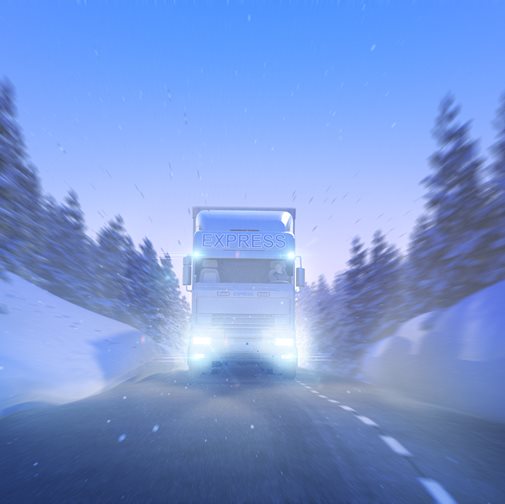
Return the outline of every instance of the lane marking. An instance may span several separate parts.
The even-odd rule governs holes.
[[[360,421],[366,425],[376,427],[378,427],[378,424],[371,419],[365,416],[357,415],[356,416]]]
[[[457,502],[445,489],[442,485],[433,479],[422,477],[417,477],[418,480],[434,500],[436,504],[457,504]],[[341,405],[339,401],[334,399],[330,399],[311,387],[299,382],[304,387],[311,392],[319,395],[320,398],[327,399],[329,403],[339,404],[342,409],[349,412],[353,412],[355,417],[359,419],[364,424],[368,426],[380,428],[378,424],[368,417],[362,415],[358,415],[355,409],[346,405]],[[390,436],[380,435],[380,437],[383,441],[392,451],[401,456],[408,457],[412,457],[411,452],[404,447],[398,440]],[[423,472],[418,470],[418,474]]]
[[[349,406],[345,405],[340,405],[340,409],[341,408],[346,411],[352,412],[356,412],[356,410]]]
[[[456,504],[456,500],[436,481],[428,478],[417,478],[433,498],[437,504]]]
[[[381,435],[380,437],[384,442],[386,444],[396,453],[399,455],[404,456],[412,456],[412,454],[398,441],[394,438],[389,436]]]

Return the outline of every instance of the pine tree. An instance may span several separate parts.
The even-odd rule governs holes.
[[[455,105],[453,96],[449,95],[442,100],[433,134],[438,146],[437,150],[430,159],[433,173],[423,181],[428,190],[426,195],[429,219],[433,227],[430,241],[432,248],[421,253],[428,263],[422,268],[428,272],[433,292],[443,292],[440,302],[442,306],[450,305],[481,287],[485,282],[482,277],[487,267],[485,246],[490,230],[485,224],[487,219],[486,200],[483,193],[480,175],[482,161],[478,154],[476,142],[470,139],[470,124],[458,122],[459,107]],[[443,289],[436,285],[441,282]]]
[[[140,246],[141,252],[141,265],[140,274],[137,279],[142,285],[143,296],[141,302],[142,309],[141,315],[148,332],[151,336],[159,336],[164,326],[165,319],[169,310],[168,301],[163,288],[163,275],[156,252],[150,240],[146,238]]]
[[[312,318],[311,329],[313,338],[319,342],[319,351],[328,356],[331,352],[331,340],[333,336],[334,318],[334,308],[332,296],[329,286],[324,276],[320,275],[316,284],[312,290],[313,295],[312,310]]]
[[[166,316],[166,330],[167,336],[173,341],[177,339],[182,340],[187,328],[189,307],[185,301],[181,296],[179,282],[175,273],[170,255],[165,253],[160,260],[161,264],[163,283],[162,281],[161,293],[166,297],[168,309]]]
[[[118,215],[98,232],[98,245],[96,265],[96,272],[101,310],[108,315],[119,317],[124,321],[129,321],[128,312],[128,292],[131,288],[128,276],[128,271],[131,267],[132,260],[136,257],[132,240],[125,230],[123,218]]]
[[[312,305],[313,295],[311,285],[307,285],[299,289],[299,290],[296,294],[296,332],[297,344],[299,351],[300,364],[307,364],[309,359],[313,359],[318,352],[315,339],[311,336],[312,310]]]
[[[41,231],[40,225],[41,197],[39,180],[35,170],[28,162],[23,136],[17,122],[17,115],[14,99],[14,90],[10,82],[5,80],[0,83],[0,260],[7,268],[27,276],[26,266],[38,261],[38,248]]]
[[[163,326],[162,321],[165,314],[165,300],[163,294],[159,291],[158,284],[161,271],[155,250],[150,241],[146,237],[140,247],[140,252],[131,249],[128,254],[127,267],[125,274],[126,286],[126,296],[128,309],[133,315],[136,326],[152,336],[159,336],[160,328]]]
[[[375,231],[373,238],[368,268],[368,276],[367,280],[368,286],[368,311],[370,318],[369,334],[388,334],[401,317],[400,311],[403,303],[403,297],[401,281],[401,263],[399,251],[392,245],[387,244],[384,234],[380,231]]]
[[[52,197],[49,196],[43,199],[42,225],[44,229],[44,234],[41,249],[43,260],[35,266],[35,272],[42,280],[39,285],[56,294],[59,294],[59,286],[65,283],[61,277],[62,265],[61,251],[59,245],[59,238],[62,232],[61,229],[63,226],[62,222],[61,207]]]
[[[89,308],[94,290],[93,285],[94,277],[91,265],[91,254],[93,243],[85,232],[84,216],[75,191],[70,191],[61,206],[51,198],[47,198],[44,203],[44,213],[43,224],[45,231],[41,250],[44,260],[32,269],[43,280],[39,285],[68,300]]]
[[[490,170],[491,175],[488,194],[490,211],[489,216],[489,226],[493,228],[494,232],[489,238],[489,243],[487,244],[488,256],[488,263],[492,266],[488,272],[488,282],[493,283],[505,279],[505,92],[501,98],[501,102],[497,111],[494,126],[496,130],[496,140],[490,149],[493,155]]]
[[[491,149],[493,156],[493,162],[491,166],[492,174],[492,181],[502,208],[505,209],[505,92],[501,98],[501,102],[498,108],[494,122],[494,126],[496,130],[496,140]]]
[[[432,310],[443,305],[447,288],[444,281],[443,272],[436,270],[440,265],[431,261],[432,257],[441,254],[442,247],[438,242],[439,235],[436,231],[434,225],[425,214],[417,219],[415,229],[411,234],[405,270],[405,278],[407,293],[407,313],[412,317]]]
[[[349,267],[345,274],[344,280],[346,317],[346,324],[350,333],[350,338],[354,344],[359,344],[365,341],[367,337],[366,333],[369,325],[369,321],[370,317],[368,305],[368,279],[367,252],[358,236],[352,240],[351,249],[351,256],[347,264]]]

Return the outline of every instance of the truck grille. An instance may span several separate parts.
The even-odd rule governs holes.
[[[270,327],[275,325],[275,315],[269,314],[212,314],[212,325],[222,327],[241,327],[245,328],[250,327]]]

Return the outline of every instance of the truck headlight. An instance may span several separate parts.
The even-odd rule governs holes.
[[[290,338],[275,338],[274,340],[274,344],[275,346],[286,347],[293,347],[294,345],[294,339]]]
[[[190,356],[191,360],[202,360],[206,357],[204,353],[195,353]]]
[[[206,346],[210,346],[212,341],[213,340],[209,337],[201,336],[194,336],[192,339],[192,344],[195,345]]]

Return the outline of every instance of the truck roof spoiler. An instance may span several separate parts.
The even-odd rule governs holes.
[[[242,207],[238,206],[236,207],[214,206],[196,206],[192,207],[193,227],[195,227],[195,220],[199,212],[207,210],[210,211],[216,210],[237,211],[275,211],[286,212],[292,215],[293,220],[293,224],[295,223],[296,213],[296,209],[288,207]],[[193,228],[193,233],[195,231]]]
[[[197,206],[192,208],[192,215],[194,220],[200,211],[207,210],[219,210],[242,211],[281,211],[290,213],[295,221],[296,215],[296,209],[287,207],[230,207],[208,206]]]

